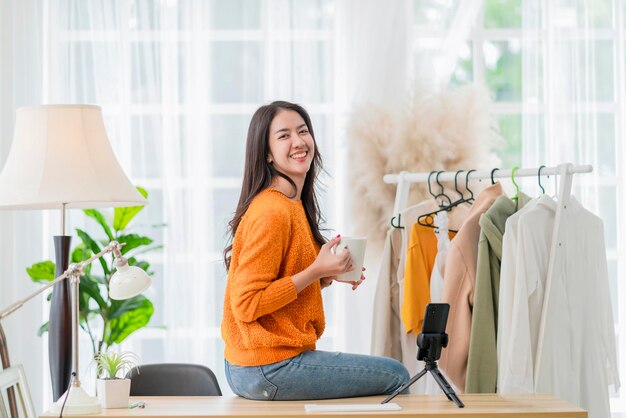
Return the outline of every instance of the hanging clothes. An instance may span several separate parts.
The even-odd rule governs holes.
[[[403,362],[406,366],[417,365],[416,355],[417,351],[415,338],[411,339],[404,331],[401,324],[400,309],[403,293],[404,262],[408,240],[406,231],[411,229],[405,226],[405,229],[390,228],[387,234],[381,258],[374,297],[372,337],[371,338],[371,354],[391,357]],[[418,216],[433,210],[437,207],[435,201],[427,200],[411,207],[402,212],[400,217],[402,225],[410,225],[417,220]]]
[[[431,302],[436,303],[441,302],[443,291],[443,280],[445,269],[445,261],[447,257],[448,248],[450,243],[449,232],[449,220],[446,210],[436,215],[434,223],[437,228],[436,232],[437,240],[437,253],[430,281],[430,290]]]
[[[545,318],[542,348],[538,350],[539,331],[544,300],[552,231],[557,203],[543,195],[535,205],[520,216],[517,227],[516,272],[513,283],[514,287],[511,330],[501,366],[505,384],[499,391],[522,387],[528,392],[549,392],[589,411],[589,418],[609,417],[608,385],[613,383],[617,389],[620,383],[618,378],[612,313],[609,290],[602,221],[584,208],[572,197],[567,204],[561,219],[561,234],[554,258],[554,268]],[[534,371],[538,351],[541,351],[541,362],[536,377]]]
[[[513,301],[516,290],[517,245],[518,227],[519,220],[522,214],[532,209],[540,199],[533,199],[522,208],[507,219],[505,226],[505,232],[503,237],[498,310],[497,339],[497,360],[498,366],[497,375],[497,393],[517,393],[532,392],[533,383],[532,378],[528,381],[512,375],[511,359],[511,350],[509,346],[513,338],[511,336],[514,330],[512,326],[513,320]],[[529,299],[529,305],[533,306],[535,310],[541,310],[541,304]],[[551,226],[546,226],[546,239],[551,240],[552,232]],[[527,360],[531,361],[529,355]]]
[[[400,294],[400,307],[404,298],[404,291],[405,269],[408,248],[411,237],[412,225],[416,223],[419,217],[425,213],[432,212],[438,208],[437,204],[434,200],[430,199],[408,208],[401,213],[401,218],[405,225],[402,235],[402,246],[400,252],[400,260],[397,277]],[[401,332],[397,337],[399,339],[402,352],[402,362],[412,376],[416,374],[424,368],[424,363],[417,360],[417,335],[413,333],[407,333],[403,326]],[[431,380],[433,376],[426,376],[420,379],[410,387],[410,394],[426,394]]]
[[[381,259],[374,297],[371,345],[370,353],[374,355],[391,357],[402,362],[402,351],[399,336],[404,334],[401,325],[399,308],[400,304],[399,288],[397,280],[398,265],[402,239],[402,230],[391,227],[387,233]]]
[[[479,224],[481,229],[478,247],[474,299],[468,357],[465,393],[496,393],[497,375],[497,363],[496,342],[500,277],[502,254],[502,241],[507,219],[531,199],[527,196],[521,193],[518,200],[514,201],[506,196],[499,196],[494,203],[479,219]]]
[[[432,271],[430,282],[430,295],[432,304],[441,302],[443,290],[443,278],[445,271],[445,261],[447,257],[447,253],[450,242],[448,211],[443,211],[436,214],[434,224],[437,228],[435,230],[435,234],[437,238],[437,253]],[[437,383],[430,374],[427,374],[423,394],[438,395],[441,393],[441,389]],[[456,391],[456,387],[452,388]]]
[[[437,239],[432,228],[415,223],[412,228],[405,268],[404,281],[404,297],[401,310],[402,321],[406,332],[411,332],[415,335],[421,333],[426,305],[430,302],[430,280],[437,252]],[[448,237],[452,238],[457,234],[450,232]]]
[[[464,391],[469,345],[475,279],[477,254],[480,231],[479,220],[481,215],[486,212],[503,192],[500,184],[496,183],[484,189],[476,199],[470,210],[468,217],[462,225],[449,247],[445,266],[444,285],[442,302],[450,304],[447,328],[448,338],[448,347],[441,353],[440,366],[460,391]]]

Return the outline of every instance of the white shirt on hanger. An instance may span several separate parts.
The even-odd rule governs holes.
[[[438,249],[433,270],[431,275],[430,288],[431,302],[436,303],[440,302],[442,298],[443,288],[443,278],[445,270],[445,264],[448,247],[450,243],[448,226],[449,222],[447,212],[443,211],[436,215],[434,223],[437,228],[436,234],[438,241],[437,249]]]
[[[499,393],[522,392],[549,392],[588,410],[590,418],[609,417],[608,385],[614,383],[618,388],[615,345],[604,244],[602,221],[585,209],[572,197],[563,214],[561,240],[558,246],[548,305],[539,374],[534,377],[534,368],[544,296],[556,202],[544,195],[517,217],[517,229],[513,228],[516,217],[506,222],[505,242],[517,237],[513,259],[508,259],[506,267],[503,253],[503,271],[507,276],[507,283],[511,284],[510,268],[514,265],[512,305],[509,312],[506,304],[511,292],[506,287],[504,295],[501,280],[500,314],[510,315],[510,323],[503,316],[499,317],[498,350],[499,358],[498,389]],[[503,244],[503,250],[512,244]]]
[[[521,216],[534,208],[537,204],[540,198],[530,201],[521,209],[508,218],[505,225],[505,232],[503,236],[503,249],[501,267],[498,313],[497,346],[498,366],[498,374],[497,387],[498,393],[530,393],[534,391],[533,369],[534,357],[532,350],[529,310],[529,305],[538,306],[540,316],[543,292],[535,292],[531,297],[527,285],[525,268],[527,255],[519,241],[518,226]],[[536,245],[537,251],[543,246],[546,255],[549,251],[553,220],[553,215],[551,219],[547,219],[548,226],[544,222],[545,232],[541,236],[543,245]],[[537,266],[537,261],[532,265],[547,273],[547,260],[541,266]]]

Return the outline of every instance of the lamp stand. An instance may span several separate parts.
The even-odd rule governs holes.
[[[78,352],[79,304],[79,291],[80,275],[83,271],[76,271],[70,278],[70,282],[72,297],[71,310],[71,314],[72,371],[71,375],[73,379],[66,393],[63,393],[53,405],[50,411],[54,414],[60,414],[62,409],[64,414],[71,415],[96,414],[101,412],[101,405],[98,399],[87,394],[81,386],[79,377]]]
[[[65,280],[54,285],[50,309],[48,338],[49,350],[49,360],[53,397],[54,402],[66,391],[70,382],[72,365],[71,360],[72,352],[71,348],[72,334],[72,320],[70,294],[70,284]],[[54,237],[56,272],[55,277],[59,276],[67,270],[69,262],[71,237],[64,235]]]
[[[148,288],[151,283],[150,277],[140,268],[136,266],[129,266],[128,261],[121,253],[122,244],[114,240],[101,251],[88,259],[69,266],[67,270],[50,282],[25,298],[16,302],[4,310],[0,312],[0,321],[22,307],[28,301],[34,298],[53,286],[70,279],[71,293],[71,326],[66,329],[71,330],[71,345],[72,371],[70,376],[73,378],[67,392],[57,398],[51,409],[53,413],[61,415],[62,411],[69,415],[78,415],[101,413],[101,406],[96,397],[91,397],[82,389],[78,375],[79,365],[78,357],[79,353],[78,341],[79,323],[79,290],[80,278],[83,273],[83,269],[94,261],[109,253],[114,253],[117,271],[111,278],[109,295],[112,299],[121,300],[133,298]]]

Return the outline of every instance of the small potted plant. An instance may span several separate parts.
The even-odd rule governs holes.
[[[99,398],[103,408],[127,408],[128,406],[130,391],[130,380],[124,377],[130,370],[136,366],[136,359],[135,354],[127,351],[119,353],[112,351],[98,353],[94,358],[98,378],[97,385],[98,398]]]

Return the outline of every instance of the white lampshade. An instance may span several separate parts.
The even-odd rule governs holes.
[[[14,136],[8,157],[0,176],[0,209],[42,209],[59,208],[64,204],[69,208],[88,208],[144,205],[148,203],[128,179],[118,162],[111,147],[105,130],[100,107],[91,105],[43,105],[17,109]]]
[[[145,291],[151,285],[152,281],[148,274],[142,269],[136,266],[129,266],[127,262],[123,265],[118,267],[116,272],[112,277],[109,283],[109,296],[115,300],[122,300],[129,299],[138,295]]]

